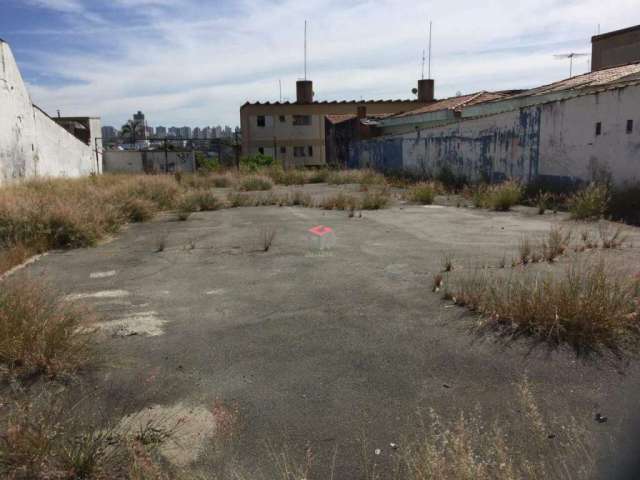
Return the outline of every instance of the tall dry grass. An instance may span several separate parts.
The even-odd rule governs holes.
[[[562,275],[544,274],[514,274],[507,277],[490,275],[486,270],[478,270],[448,279],[444,297],[479,314],[480,326],[496,329],[503,334],[515,337],[523,335],[532,336],[551,344],[569,344],[578,352],[609,350],[617,352],[632,348],[640,335],[640,280],[608,271],[602,261],[596,263],[570,264]]]
[[[25,279],[17,280],[11,279],[0,284],[0,373],[16,376],[30,376],[42,373],[52,377],[64,373],[72,373],[84,365],[89,359],[89,338],[84,327],[92,315],[87,309],[64,300],[47,286],[38,281]]]

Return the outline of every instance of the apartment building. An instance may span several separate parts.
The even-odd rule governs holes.
[[[326,164],[325,129],[325,117],[329,115],[358,115],[358,109],[366,108],[366,112],[371,115],[398,113],[411,110],[434,101],[433,97],[434,83],[431,79],[419,81],[416,100],[386,100],[317,102],[313,100],[313,85],[311,80],[299,80],[296,86],[296,102],[245,103],[240,109],[241,127],[243,133],[242,144],[243,156],[261,154],[273,157],[286,167],[295,166],[321,166]]]

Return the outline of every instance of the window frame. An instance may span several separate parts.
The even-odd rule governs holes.
[[[602,122],[596,122],[595,131],[595,136],[601,136],[602,134]]]
[[[292,124],[295,126],[311,126],[312,124],[312,116],[310,115],[293,115],[293,119]]]
[[[258,115],[256,118],[256,126],[259,128],[265,128],[266,126],[266,115]]]
[[[632,134],[633,132],[634,124],[634,120],[632,119],[628,119],[626,123],[626,133],[628,134]]]

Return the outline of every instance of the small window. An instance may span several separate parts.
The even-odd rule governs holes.
[[[285,154],[286,152],[286,147],[282,146],[280,148],[280,153]]]
[[[263,147],[259,147],[258,150],[258,151],[260,155],[264,155],[264,149]]]
[[[295,146],[294,149],[294,157],[305,157],[305,147],[301,146]]]
[[[308,146],[308,156],[312,157],[313,155],[313,148],[312,146]]]
[[[263,115],[257,117],[257,126],[260,127],[265,127],[266,125],[266,121],[265,116],[261,116]]]
[[[311,116],[309,115],[294,115],[293,118],[293,125],[302,126],[306,126],[311,125]]]
[[[284,115],[280,115],[279,117],[279,121],[282,123],[284,123],[286,121],[286,117]]]
[[[601,135],[602,131],[602,123],[597,121],[595,131],[595,135],[597,136]]]
[[[627,134],[631,134],[633,131],[633,121],[632,119],[628,119],[626,125],[626,132]]]

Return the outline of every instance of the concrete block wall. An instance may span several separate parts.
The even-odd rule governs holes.
[[[191,151],[187,152],[180,152],[170,151],[165,155],[165,151],[129,151],[107,150],[104,153],[104,172],[125,173],[153,173],[172,172],[195,172],[196,168],[195,161],[195,153]]]
[[[42,111],[33,105],[10,48],[6,42],[0,41],[0,185],[13,180],[39,176],[60,176],[77,177],[100,171],[100,153],[96,158],[95,145],[87,145],[72,135],[52,120]],[[92,119],[92,139],[96,132],[100,131],[100,119]],[[98,141],[98,150],[101,151],[102,145]]]

